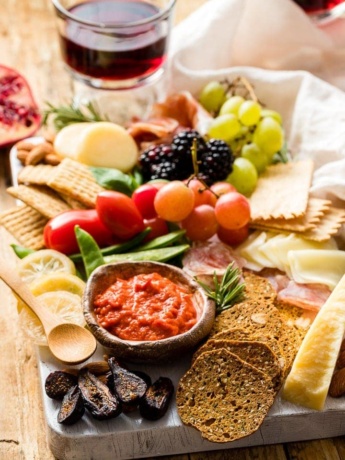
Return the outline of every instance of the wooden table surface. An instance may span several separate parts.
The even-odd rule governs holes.
[[[0,460],[50,460],[54,458],[48,447],[38,376],[35,348],[23,336],[17,322],[16,301],[8,288],[0,282],[0,440]],[[15,68],[26,76],[39,104],[43,105],[45,101],[59,102],[70,101],[72,94],[72,83],[64,69],[60,58],[53,14],[50,0],[1,0],[0,5],[0,63]],[[201,459],[218,460],[234,459],[283,460],[338,460],[345,459],[345,437],[337,438],[259,447],[227,450],[214,452],[163,457],[170,460],[197,460]],[[14,205],[14,201],[6,192],[6,187],[10,185],[10,174],[7,151],[0,151],[0,212]],[[10,267],[14,265],[14,257],[9,245],[12,240],[4,229],[0,227],[0,257]],[[177,4],[176,19],[178,22],[207,0],[179,0]]]

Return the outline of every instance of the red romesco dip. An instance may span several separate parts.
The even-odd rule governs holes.
[[[124,340],[143,341],[154,341],[174,336],[186,332],[196,323],[197,317],[196,311],[192,300],[192,296],[187,289],[156,273],[138,275],[126,280],[119,279],[95,299],[94,310],[99,324],[111,333]]]

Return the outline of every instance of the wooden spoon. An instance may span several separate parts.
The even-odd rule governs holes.
[[[97,344],[96,340],[92,333],[83,327],[72,323],[67,323],[60,317],[52,313],[32,294],[27,285],[23,282],[19,276],[9,270],[5,270],[3,266],[0,269],[0,277],[17,295],[38,317],[42,323],[47,339],[48,345],[53,355],[59,360],[66,364],[77,364],[85,361],[94,354]]]

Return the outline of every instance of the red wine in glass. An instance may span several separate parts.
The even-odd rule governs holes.
[[[343,3],[344,0],[294,0],[297,4],[303,8],[307,13],[315,13],[327,11],[342,3]]]
[[[62,56],[69,67],[79,74],[98,79],[107,80],[124,80],[144,78],[152,74],[164,64],[166,57],[168,27],[165,23],[169,19],[144,22],[160,12],[159,8],[152,4],[139,0],[94,0],[72,6],[69,11],[78,21],[66,17],[64,31],[60,36]],[[96,29],[86,23],[86,21],[104,25],[103,28]],[[127,27],[128,22],[132,24]]]

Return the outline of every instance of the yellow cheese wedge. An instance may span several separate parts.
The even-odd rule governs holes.
[[[343,276],[318,314],[307,333],[297,354],[291,370],[284,385],[282,393],[283,398],[293,403],[316,410],[322,410],[324,406],[333,372],[345,330],[345,274]]]
[[[327,285],[330,289],[334,289],[337,284],[345,272],[345,251],[339,250],[320,250],[306,249],[308,250],[293,251],[289,251],[288,257],[292,278],[298,283],[318,283]]]
[[[76,155],[75,159],[85,164],[92,166],[114,168],[126,172],[130,171],[135,165],[138,159],[138,149],[134,140],[127,131],[122,126],[109,122],[98,122],[90,125],[82,134],[79,141],[76,146]]]
[[[76,160],[76,150],[79,143],[82,135],[88,127],[92,125],[92,123],[83,122],[81,123],[75,123],[67,126],[61,129],[56,136],[54,140],[54,149],[59,156],[63,157],[67,157]]]

